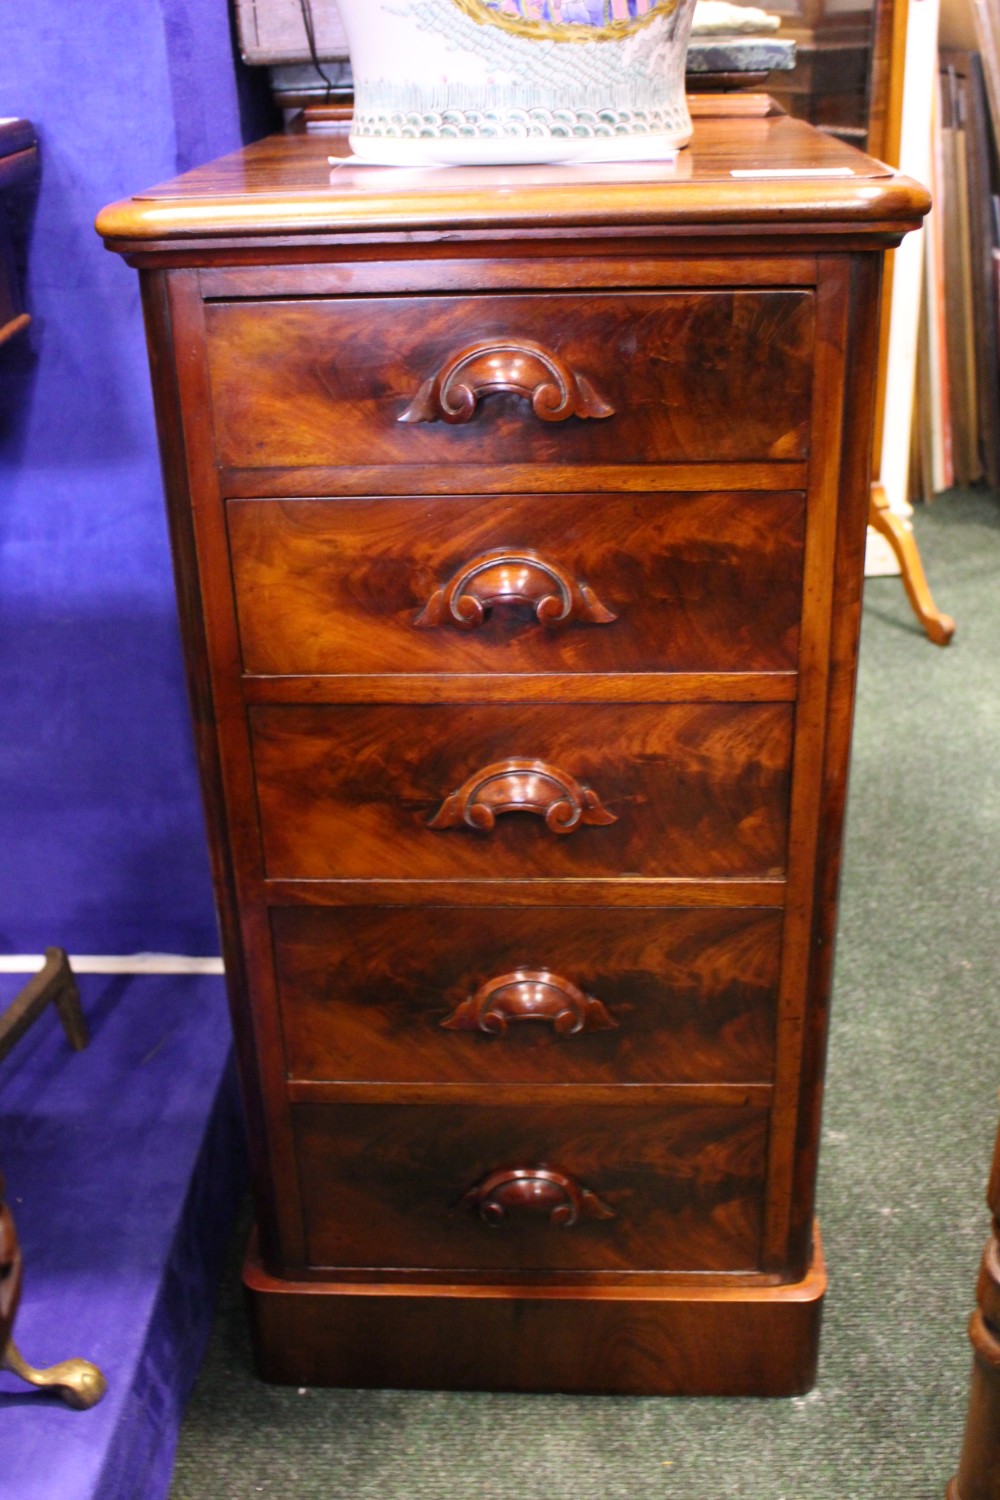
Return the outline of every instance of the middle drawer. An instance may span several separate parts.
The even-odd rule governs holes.
[[[266,877],[274,879],[477,879],[594,877],[773,878],[785,873],[793,712],[789,703],[652,705],[599,704],[256,707],[249,709]]]

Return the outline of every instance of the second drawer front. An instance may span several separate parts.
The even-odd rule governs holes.
[[[769,909],[500,908],[277,909],[272,916],[288,1073],[293,1079],[417,1083],[695,1083],[769,1081],[773,1071],[775,1008],[782,915]]]
[[[466,672],[771,671],[793,669],[797,655],[804,521],[803,496],[797,493],[637,494],[619,495],[263,501],[229,501],[228,513],[244,669],[251,674]]]
[[[534,1108],[388,1105],[300,1105],[293,1108],[310,1262],[315,1266],[512,1270],[752,1270],[758,1265],[768,1110],[743,1105],[581,1106],[568,1103]]]
[[[785,869],[793,712],[788,704],[598,705],[260,708],[250,710],[266,876],[281,879],[393,878],[416,879],[615,877],[780,877]]]

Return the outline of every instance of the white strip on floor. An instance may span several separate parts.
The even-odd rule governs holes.
[[[142,974],[147,975],[184,974],[202,975],[221,974],[225,971],[221,957],[195,957],[171,954],[140,953],[130,955],[69,955],[71,967],[76,974]],[[16,954],[12,955],[0,955],[0,973],[13,974],[33,974],[45,964],[45,954]]]

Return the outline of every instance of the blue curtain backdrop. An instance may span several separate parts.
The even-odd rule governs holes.
[[[236,61],[227,0],[31,0],[31,5],[5,5],[0,16],[0,114],[33,120],[41,146],[42,176],[36,199],[18,203],[31,329],[0,349],[0,952],[35,952],[54,942],[77,952],[217,952],[217,939],[174,610],[170,566],[136,273],[104,250],[92,227],[100,207],[264,134],[272,124],[265,80]]]

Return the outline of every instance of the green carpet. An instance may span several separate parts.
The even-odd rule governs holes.
[[[859,704],[852,777],[819,1203],[830,1277],[818,1387],[806,1398],[783,1401],[596,1398],[296,1390],[265,1387],[251,1375],[234,1258],[209,1355],[182,1429],[171,1500],[217,1500],[259,1496],[288,1500],[727,1500],[940,1500],[959,1453],[970,1358],[964,1331],[988,1220],[982,1198],[997,1121],[1000,817],[1000,501],[984,492],[953,492],[917,517],[917,536],[939,604],[958,620],[956,640],[946,651],[926,643],[909,611],[898,579],[873,579],[867,585]]]

